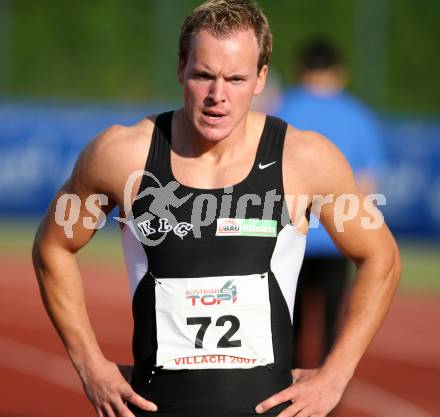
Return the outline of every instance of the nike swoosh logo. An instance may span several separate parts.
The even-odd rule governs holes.
[[[263,170],[264,169],[276,163],[278,161],[275,161],[264,165],[260,163],[259,164],[259,169]]]

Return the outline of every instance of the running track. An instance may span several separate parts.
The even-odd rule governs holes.
[[[30,264],[21,258],[10,256],[0,258],[0,417],[95,417],[94,411],[83,394],[79,380],[69,362],[61,344],[44,311]],[[440,417],[440,299],[433,296],[412,296],[399,294],[384,325],[360,365],[342,401],[337,417]],[[119,363],[130,363],[130,345],[131,325],[130,298],[124,270],[120,267],[95,267],[87,266],[82,268],[90,315],[103,351],[110,358]]]

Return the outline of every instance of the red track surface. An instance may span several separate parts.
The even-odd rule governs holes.
[[[84,395],[78,378],[68,360],[61,343],[44,311],[30,264],[20,259],[2,258],[0,262],[1,281],[0,302],[1,311],[0,320],[0,417],[95,417],[94,411]],[[440,417],[440,300],[434,297],[399,295],[395,300],[388,318],[359,367],[342,401],[337,417]],[[83,267],[83,274],[90,315],[102,348],[107,356],[118,363],[129,363],[131,359],[130,344],[131,328],[130,297],[124,269],[111,267]]]

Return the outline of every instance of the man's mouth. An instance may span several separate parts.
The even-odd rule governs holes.
[[[205,110],[201,112],[208,117],[218,118],[220,117],[224,117],[226,114],[220,111],[210,110]]]
[[[210,124],[222,121],[226,116],[226,114],[222,112],[213,110],[204,110],[203,112],[202,110],[203,119]]]

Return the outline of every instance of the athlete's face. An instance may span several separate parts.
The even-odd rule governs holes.
[[[253,96],[260,94],[264,87],[268,69],[266,65],[257,73],[259,50],[257,40],[253,30],[249,29],[237,32],[225,37],[215,37],[207,31],[203,30],[193,37],[191,43],[186,65],[179,67],[178,75],[179,81],[184,86],[184,94],[185,112],[190,122],[198,133],[204,138],[211,141],[220,141],[230,136],[241,123],[249,110]]]

